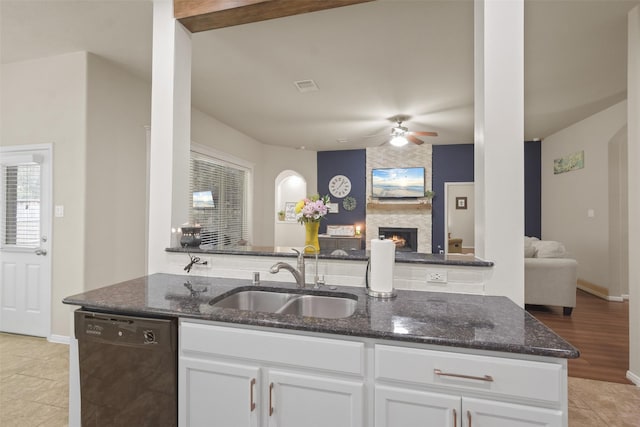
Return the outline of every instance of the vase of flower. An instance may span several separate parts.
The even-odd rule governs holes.
[[[311,247],[305,248],[305,253],[317,253],[320,249],[318,235],[320,221],[328,212],[329,197],[326,195],[321,197],[317,194],[301,200],[296,204],[295,210],[297,221],[305,226],[305,246],[310,245],[315,249],[311,249]]]
[[[319,226],[321,224],[317,221],[313,222],[305,222],[305,253],[314,253],[319,252],[320,249],[318,236]],[[313,246],[314,249],[308,246]]]

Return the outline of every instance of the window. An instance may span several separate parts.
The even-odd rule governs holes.
[[[246,243],[249,238],[248,223],[248,193],[249,169],[239,165],[192,150],[190,162],[189,223],[201,225],[201,236],[203,245],[209,245],[214,248],[222,248],[226,246],[234,246]]]
[[[2,188],[3,198],[2,202],[3,218],[1,230],[3,246],[13,246],[29,248],[38,247],[40,243],[40,207],[41,165],[36,163],[25,163],[2,167]]]

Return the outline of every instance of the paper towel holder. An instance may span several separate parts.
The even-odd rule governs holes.
[[[370,259],[368,259],[365,275],[365,286],[366,294],[370,297],[383,300],[389,300],[395,298],[397,294],[394,288],[389,292],[385,292],[375,291],[370,288],[369,283],[370,263]]]

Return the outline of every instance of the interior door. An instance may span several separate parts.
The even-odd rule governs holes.
[[[51,265],[50,258],[51,200],[51,146],[33,146],[2,147],[0,162],[1,167],[0,208],[1,215],[0,234],[0,331],[47,337],[50,333]]]

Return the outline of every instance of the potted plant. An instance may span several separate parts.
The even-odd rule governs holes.
[[[430,190],[426,190],[424,194],[424,196],[430,203],[432,199],[435,195],[435,192]]]
[[[281,210],[277,212],[278,219],[281,221],[284,221],[285,219],[285,211],[283,210]]]

